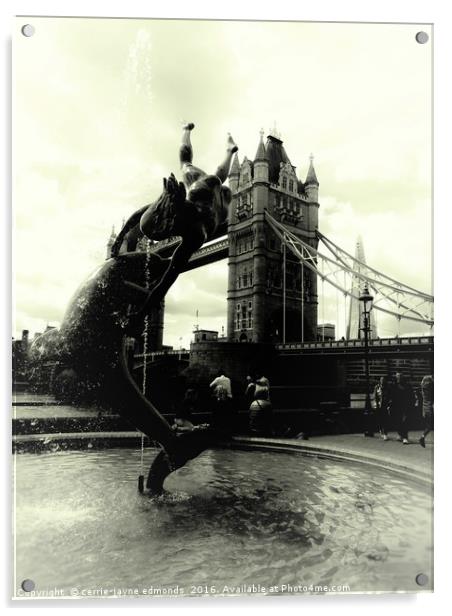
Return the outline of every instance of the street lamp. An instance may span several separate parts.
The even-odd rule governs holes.
[[[369,343],[370,321],[370,312],[372,309],[373,296],[370,295],[367,284],[365,284],[363,291],[359,299],[363,304],[362,319],[363,323],[361,329],[364,334],[364,348],[365,368],[366,390],[366,394],[364,414],[365,422],[365,429],[364,436],[370,437],[374,437],[373,424],[373,413],[371,405],[370,392],[369,358]]]

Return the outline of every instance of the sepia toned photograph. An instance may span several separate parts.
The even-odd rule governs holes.
[[[14,600],[341,595],[368,593],[430,593],[434,590],[433,541],[434,372],[432,122],[432,24],[34,17],[15,17],[13,39],[13,327],[12,336],[13,596]]]

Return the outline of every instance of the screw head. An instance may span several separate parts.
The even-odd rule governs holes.
[[[29,579],[24,579],[21,585],[22,589],[26,592],[30,592],[34,590],[35,588],[35,584],[33,580]]]
[[[21,29],[22,34],[26,37],[30,37],[34,35],[35,31],[35,27],[30,24],[25,24]]]
[[[415,36],[416,41],[420,44],[424,44],[428,42],[429,38],[429,35],[424,31],[419,31]]]
[[[426,585],[428,581],[428,577],[427,575],[423,573],[419,573],[416,577],[415,579],[417,584],[420,586],[424,586]]]

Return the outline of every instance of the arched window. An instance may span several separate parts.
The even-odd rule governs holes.
[[[242,329],[246,329],[247,325],[247,310],[246,305],[243,305],[242,308],[242,318],[241,327]]]

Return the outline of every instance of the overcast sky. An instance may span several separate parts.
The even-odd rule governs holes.
[[[288,154],[301,178],[305,177],[311,151],[320,185],[320,231],[352,253],[358,235],[362,235],[368,264],[422,291],[431,292],[431,44],[419,45],[414,38],[420,26],[396,25],[68,19],[33,19],[36,35],[27,39],[19,33],[24,20],[17,20],[14,50],[14,86],[15,336],[23,329],[42,332],[47,323],[58,325],[73,291],[104,258],[112,225],[119,229],[122,219],[160,194],[162,177],[173,171],[179,176],[178,151],[182,121],[195,121],[193,140],[196,164],[212,173],[223,155],[226,133],[230,130],[240,148],[240,156],[254,157],[261,127],[267,131],[276,122]],[[188,346],[198,309],[200,327],[220,330],[226,323],[227,263],[221,262],[181,276],[166,298],[165,344]],[[329,292],[324,313],[325,321],[337,321],[336,292]],[[389,319],[379,321],[380,336],[395,334],[395,324]],[[344,333],[343,306],[339,305],[339,336]],[[417,326],[408,324],[403,331],[415,333]],[[421,28],[431,34],[429,25]]]

